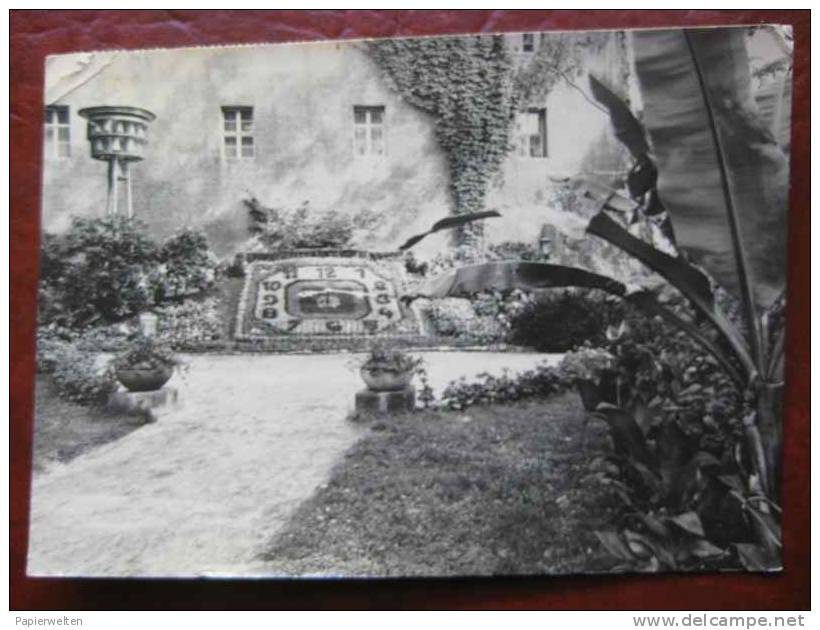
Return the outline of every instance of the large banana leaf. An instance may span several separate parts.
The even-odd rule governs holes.
[[[643,128],[625,101],[601,81],[591,74],[589,78],[591,90],[594,98],[608,110],[614,133],[616,137],[629,151],[635,161],[627,176],[627,184],[630,194],[634,198],[638,198],[655,188],[657,178],[657,170],[653,162],[648,155],[649,149]]]
[[[693,323],[681,317],[667,307],[658,302],[655,296],[651,291],[642,290],[628,294],[625,299],[649,315],[658,315],[665,321],[685,332],[702,347],[713,356],[741,389],[748,383],[749,374],[742,375],[720,347]],[[746,363],[743,368],[747,368]]]
[[[720,348],[690,322],[683,319],[658,302],[650,291],[639,291],[628,294],[625,285],[613,279],[581,269],[558,265],[520,261],[500,261],[470,265],[451,270],[427,280],[402,297],[403,301],[408,302],[418,298],[468,297],[485,290],[507,291],[514,289],[528,290],[559,287],[578,287],[599,289],[623,298],[652,316],[660,316],[666,321],[688,333],[709,352],[713,355],[739,385],[743,385],[745,380]]]
[[[442,230],[461,226],[478,220],[501,216],[496,210],[488,210],[472,213],[467,213],[450,216],[436,222],[428,231],[412,236],[398,248],[401,252],[414,246],[429,235]]]
[[[648,152],[649,148],[646,141],[644,130],[626,103],[607,86],[593,75],[588,75],[592,94],[597,101],[607,108],[616,138],[627,147],[633,157],[637,160],[644,158]]]
[[[609,186],[593,179],[577,178],[573,178],[570,180],[578,189],[584,198],[591,200],[596,206],[598,210],[605,209],[624,215],[631,215],[639,206],[639,204],[621,194],[616,190]]]
[[[528,290],[559,287],[579,287],[599,289],[622,297],[626,292],[626,286],[613,279],[578,268],[542,263],[515,261],[501,261],[470,265],[451,270],[425,281],[412,292],[404,296],[405,301],[420,298],[466,297],[485,290],[493,290],[506,291],[514,289]]]
[[[637,259],[663,277],[687,298],[721,333],[743,366],[748,381],[753,378],[757,370],[746,344],[736,329],[715,305],[713,294],[709,281],[702,272],[685,261],[660,251],[630,233],[601,210],[588,224],[587,231],[604,239]]]
[[[659,173],[658,188],[661,199],[671,216],[678,247],[684,249],[726,289],[743,300],[753,328],[757,326],[756,310],[769,307],[781,292],[785,283],[785,266],[788,166],[784,155],[770,132],[760,123],[751,94],[749,63],[744,40],[745,28],[718,28],[693,30],[648,30],[633,33],[636,68],[644,106],[644,121],[652,143]],[[759,339],[752,339],[755,355],[759,355]]]
[[[682,260],[657,249],[645,241],[634,236],[605,213],[601,211],[592,218],[587,227],[588,232],[606,240],[636,258],[666,279],[688,297],[710,307],[713,305],[713,293],[708,279],[701,271]]]

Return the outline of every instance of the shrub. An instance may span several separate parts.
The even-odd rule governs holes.
[[[618,299],[589,292],[566,290],[540,296],[526,304],[512,316],[510,324],[510,341],[515,344],[530,347],[542,352],[565,352],[588,343],[594,346],[606,342],[605,332],[608,326],[618,322],[623,317],[624,307]]]
[[[349,248],[360,234],[371,230],[381,219],[375,212],[365,210],[353,215],[344,214],[334,210],[318,212],[312,210],[307,200],[294,209],[279,207],[266,207],[254,197],[243,200],[249,211],[251,222],[250,232],[267,251],[309,248]]]
[[[50,373],[54,371],[61,354],[68,348],[84,354],[95,355],[104,352],[115,352],[121,350],[124,346],[131,333],[128,327],[122,324],[93,327],[80,331],[52,323],[47,326],[39,326],[37,330],[37,370],[41,373]]]
[[[448,384],[441,394],[440,407],[453,410],[462,410],[474,405],[510,402],[537,397],[546,397],[565,390],[571,383],[561,370],[542,363],[534,368],[512,376],[505,370],[500,377],[487,373],[478,374],[475,381],[470,382],[464,377]]]
[[[460,298],[444,298],[446,299],[436,300],[432,303],[429,313],[430,318],[436,333],[445,336],[456,336],[462,331],[466,331],[468,324],[474,317],[474,313],[468,300]]]
[[[584,346],[576,350],[565,354],[560,364],[564,374],[573,379],[599,382],[603,371],[612,370],[615,358],[606,350]]]
[[[40,323],[69,327],[80,330],[90,326],[119,322],[169,298],[203,290],[213,281],[215,264],[204,236],[197,231],[183,230],[160,246],[148,237],[144,225],[137,220],[118,216],[109,216],[102,218],[74,218],[68,233],[59,236],[44,234],[41,256]]]
[[[217,265],[217,261],[211,253],[205,235],[200,231],[185,228],[164,242],[157,252],[157,260],[159,264],[153,271],[151,281],[154,292],[154,303],[161,303],[167,298],[188,295],[201,292],[212,285]]]
[[[452,337],[462,342],[474,345],[486,345],[505,341],[507,331],[502,321],[491,315],[475,313],[474,304],[467,299],[455,298],[447,298],[442,300],[437,300],[433,302],[428,312],[428,316],[436,334],[447,337]]]
[[[188,344],[200,342],[217,340],[222,338],[224,325],[217,304],[217,298],[209,297],[203,300],[189,300],[179,304],[171,304],[163,306],[160,310],[161,314],[159,320],[158,337],[175,349],[185,349]]]
[[[447,298],[434,301],[428,311],[428,315],[436,333],[443,336],[455,337],[461,341],[477,345],[486,345],[508,342],[511,319],[524,308],[530,299],[529,294],[519,291],[513,291],[505,294],[488,291],[474,296],[470,299],[462,298]]]
[[[37,371],[40,373],[49,373],[53,372],[60,357],[61,353],[77,339],[77,333],[68,329],[62,328],[55,325],[45,327],[38,327],[37,332]]]
[[[122,323],[110,324],[89,328],[77,333],[76,342],[78,349],[88,352],[116,352],[121,350],[133,334],[134,325],[123,322]]]
[[[221,272],[225,277],[232,278],[245,278],[245,263],[244,256],[240,253],[234,256],[233,260],[229,263],[222,265]]]
[[[111,216],[100,219],[75,218],[68,233],[62,237],[48,237],[44,239],[41,284],[45,305],[42,313],[58,323],[75,327],[80,327],[100,321],[116,321],[147,307],[151,301],[147,278],[155,262],[156,246],[145,236],[143,227],[137,221],[118,216]]]
[[[508,291],[485,291],[467,298],[448,298],[435,300],[427,313],[437,335],[452,337],[469,344],[485,345],[510,342],[511,320],[518,315],[532,299],[529,292],[518,290]],[[432,260],[422,263],[409,254],[405,262],[407,270],[418,275],[431,276],[438,275],[463,265],[499,260],[538,260],[539,254],[532,245],[519,242],[504,242],[483,248],[472,245],[461,245],[443,254],[436,255]]]
[[[112,370],[108,367],[100,365],[97,354],[78,350],[67,343],[55,351],[51,359],[52,375],[60,397],[82,405],[100,405],[105,403],[108,397],[117,387],[117,382]]]

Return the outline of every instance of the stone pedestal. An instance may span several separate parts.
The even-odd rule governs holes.
[[[385,391],[379,392],[366,389],[357,392],[355,396],[355,408],[357,412],[381,414],[400,413],[406,413],[415,409],[415,389],[412,385],[396,391]]]
[[[155,421],[160,414],[168,411],[178,405],[178,390],[171,387],[164,387],[156,391],[144,392],[116,391],[110,395],[107,406],[110,410],[138,415],[142,414]]]

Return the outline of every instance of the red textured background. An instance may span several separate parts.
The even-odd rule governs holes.
[[[809,310],[810,183],[809,162],[809,11],[748,10],[742,11],[372,11],[83,11],[15,11],[11,12],[11,234],[11,469],[10,572],[12,609],[186,609],[367,608],[757,609],[808,609],[810,602]],[[35,322],[39,220],[44,56],[57,53],[117,48],[134,49],[156,47],[531,30],[768,23],[795,25],[795,67],[789,264],[784,510],[785,572],[772,576],[740,574],[430,580],[334,581],[121,580],[32,579],[24,577],[30,485]]]

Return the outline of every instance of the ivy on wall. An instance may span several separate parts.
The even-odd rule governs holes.
[[[586,56],[590,53],[601,54],[612,36],[611,32],[555,33],[540,37],[538,47],[527,63],[523,64],[516,74],[515,81],[515,89],[521,106],[540,105],[558,82],[562,80],[575,89],[585,91],[576,84],[576,80],[580,78]],[[594,100],[590,102],[595,105]]]
[[[388,84],[408,103],[428,113],[434,118],[436,137],[448,160],[451,190],[456,214],[483,211],[487,191],[512,147],[512,127],[516,112],[542,106],[550,91],[560,82],[564,82],[581,93],[593,107],[600,107],[579,83],[589,55],[605,56],[613,36],[613,32],[581,32],[573,33],[540,34],[535,53],[514,58],[500,35],[466,36],[462,37],[379,40],[366,44],[369,54],[385,72]],[[622,70],[616,78],[619,85],[626,85],[629,73],[624,32],[616,32]],[[482,227],[479,222],[462,227],[458,235],[460,244],[473,244]],[[607,166],[619,156],[599,156],[601,149],[597,147],[590,155]]]
[[[522,106],[539,105],[560,79],[569,80],[577,72],[578,66],[577,49],[574,43],[573,34],[561,33],[542,38],[536,51],[531,57],[528,62],[522,65],[515,77],[515,90],[518,95]]]
[[[447,157],[450,174],[450,185],[456,214],[482,211],[489,184],[498,173],[510,146],[512,124],[517,104],[513,63],[500,36],[476,36],[476,37],[381,40],[367,44],[370,54],[385,72],[392,87],[409,103],[432,115],[435,121],[435,135]],[[480,235],[480,224],[470,224],[460,229],[459,241],[467,244]]]

